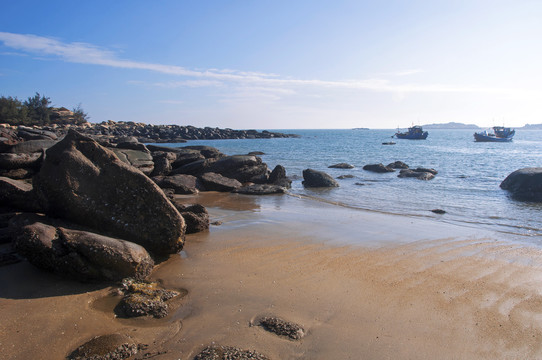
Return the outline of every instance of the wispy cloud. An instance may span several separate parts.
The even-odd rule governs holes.
[[[327,80],[286,78],[276,74],[255,72],[250,72],[227,69],[190,69],[180,66],[155,63],[140,62],[121,58],[114,52],[91,44],[80,42],[67,43],[57,39],[29,34],[20,34],[4,32],[0,32],[0,40],[5,47],[18,51],[18,54],[33,54],[41,57],[54,58],[73,63],[97,65],[126,69],[143,70],[188,78],[187,80],[155,83],[154,86],[173,87],[218,87],[228,83],[236,84],[247,88],[243,93],[248,96],[250,89],[260,89],[256,92],[262,96],[271,98],[286,94],[295,92],[291,89],[307,88],[316,89],[337,89],[400,93],[402,94],[423,92],[430,93],[511,93],[510,89],[446,85],[442,84],[404,84],[393,83],[389,80],[380,78],[359,80],[343,80],[331,81]],[[386,74],[390,76],[404,76],[423,72],[419,69],[412,69]],[[272,87],[280,90],[273,92]],[[378,77],[385,77],[383,73]]]

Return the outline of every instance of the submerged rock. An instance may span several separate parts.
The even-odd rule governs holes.
[[[377,164],[370,164],[363,166],[363,168],[364,170],[373,172],[380,173],[394,172],[394,169],[390,167],[386,166],[385,166],[381,163]]]
[[[355,166],[347,163],[337,163],[339,164],[335,164],[328,167],[329,168],[347,169],[353,169],[354,167]]]
[[[242,194],[249,195],[263,195],[278,194],[282,194],[287,192],[286,188],[278,185],[268,184],[253,184],[245,186],[235,189],[231,192]]]
[[[418,170],[424,168],[419,168],[414,170],[410,169],[405,169],[401,170],[398,176],[400,178],[415,178],[421,180],[430,180],[434,178],[435,176],[436,175],[432,172],[428,171],[422,171]]]
[[[301,183],[306,187],[339,187],[339,185],[335,179],[334,179],[327,173],[311,169],[307,169],[303,170],[303,179],[305,180]]]
[[[513,198],[522,201],[533,201],[538,202],[542,201],[542,168],[525,168],[514,171],[504,179],[500,185],[501,188],[510,192]]]
[[[395,162],[388,164],[387,167],[394,169],[408,169],[409,167],[407,164],[401,161],[395,161]]]

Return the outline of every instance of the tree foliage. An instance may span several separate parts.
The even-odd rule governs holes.
[[[56,123],[68,123],[81,124],[87,122],[89,117],[79,103],[73,110],[71,114],[68,109],[64,108],[56,109],[51,106],[50,98],[42,95],[37,93],[23,102],[16,98],[9,96],[10,97],[0,96],[0,123],[6,123],[12,125],[37,125],[41,126]],[[60,115],[58,110],[67,111],[70,115]]]

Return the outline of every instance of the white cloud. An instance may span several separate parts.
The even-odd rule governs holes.
[[[119,58],[115,52],[90,44],[81,42],[66,43],[57,39],[29,34],[19,34],[4,32],[0,32],[0,41],[7,47],[19,51],[18,55],[28,53],[40,56],[56,57],[67,62],[98,65],[127,69],[138,69],[194,79],[188,80],[167,82],[154,84],[155,86],[174,87],[214,87],[221,86],[225,83],[231,83],[239,87],[247,87],[242,93],[246,96],[255,89],[260,89],[256,93],[263,97],[274,98],[280,95],[272,92],[291,91],[301,88],[307,88],[312,91],[335,89],[398,93],[402,96],[409,93],[469,93],[516,94],[522,90],[468,86],[458,86],[439,84],[402,84],[379,78],[360,80],[330,81],[314,79],[305,80],[301,79],[285,78],[275,74],[241,71],[229,69],[214,69],[192,70],[180,66],[141,62]],[[390,76],[404,76],[422,72],[420,69],[412,69],[386,74]]]

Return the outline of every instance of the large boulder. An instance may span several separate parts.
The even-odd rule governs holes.
[[[6,169],[33,168],[39,168],[43,157],[43,153],[0,153],[0,169]]]
[[[24,141],[16,144],[9,148],[9,152],[16,153],[28,153],[41,152],[55,145],[59,141],[55,140],[30,140],[28,141]]]
[[[273,170],[269,176],[268,180],[268,184],[277,185],[284,188],[288,189],[291,188],[291,183],[292,181],[287,177],[285,168],[281,165],[277,165]]]
[[[307,169],[303,170],[303,179],[305,180],[301,183],[306,187],[340,187],[336,180],[327,173],[311,169]]]
[[[174,253],[183,248],[185,224],[182,217],[157,185],[149,178],[139,171],[119,160],[113,152],[101,146],[92,139],[70,130],[63,140],[48,150],[40,172],[34,178],[34,190],[44,210],[53,216],[67,219],[75,223],[87,226],[113,236],[140,244],[153,253],[162,254]]]
[[[262,162],[262,159],[256,156],[244,155],[235,155],[233,156],[228,156],[220,158],[212,164],[209,167],[207,171],[219,174],[229,178],[235,179],[242,183],[247,182],[251,182],[262,183],[267,181],[269,174],[269,170],[266,164]]]
[[[153,260],[144,248],[134,243],[89,232],[58,227],[38,222],[24,226],[15,240],[15,248],[19,254],[25,257],[36,266],[56,273],[60,275],[83,281],[94,280],[110,280],[117,281],[125,277],[146,278],[150,273],[154,265]]]
[[[542,168],[524,168],[515,171],[508,175],[500,185],[501,188],[510,192],[513,198],[524,201],[534,201],[538,202],[542,201]]]
[[[174,202],[174,204],[181,214],[185,220],[186,224],[186,233],[189,234],[200,232],[209,229],[209,215],[206,209],[203,205],[197,204],[186,205],[178,202]]]
[[[150,175],[154,168],[154,163],[151,154],[147,151],[128,149],[112,148],[113,151],[121,161],[133,166],[141,171],[145,174]]]

